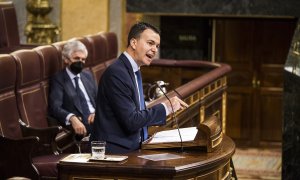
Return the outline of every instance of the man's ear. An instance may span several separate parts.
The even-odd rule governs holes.
[[[66,58],[63,59],[64,64],[68,64],[68,59]]]
[[[136,48],[137,40],[134,38],[133,37],[130,41],[130,45],[133,50],[137,49]]]

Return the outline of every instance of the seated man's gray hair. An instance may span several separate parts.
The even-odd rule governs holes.
[[[72,53],[79,51],[83,52],[87,57],[88,53],[88,52],[85,45],[81,42],[77,40],[72,39],[68,41],[67,42],[64,46],[62,52],[62,59],[69,58],[70,58]]]

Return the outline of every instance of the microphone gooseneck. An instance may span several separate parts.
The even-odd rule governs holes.
[[[181,148],[181,152],[183,152],[183,144],[182,137],[180,131],[179,126],[176,115],[175,114],[173,106],[170,99],[169,98],[163,90],[158,82],[156,82],[157,87],[160,89],[169,102],[171,106],[173,118],[175,121],[177,128],[180,139]]]
[[[180,94],[179,93],[176,89],[173,89],[174,92],[178,95],[180,99],[183,99],[182,95]]]

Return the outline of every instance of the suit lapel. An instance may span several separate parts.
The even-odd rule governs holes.
[[[89,78],[83,73],[81,73],[81,80],[89,97],[93,106],[96,107],[95,101],[93,97],[93,93],[92,91],[93,87],[91,87],[91,84],[89,82],[94,80],[87,79]]]
[[[134,75],[132,67],[129,61],[125,55],[123,54],[121,54],[119,58],[123,63],[125,68],[126,68],[130,76],[132,82],[134,86],[133,90],[134,88],[135,99],[135,103],[139,110],[140,105],[138,92],[137,87],[136,81],[135,79],[135,75]]]

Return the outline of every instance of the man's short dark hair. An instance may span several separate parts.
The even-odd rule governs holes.
[[[152,25],[148,23],[144,22],[138,22],[132,26],[128,35],[128,40],[127,38],[128,43],[127,44],[127,48],[130,44],[130,40],[133,38],[137,39],[139,38],[141,33],[147,29],[151,29],[152,30],[156,33],[160,35],[160,33],[158,29]]]

